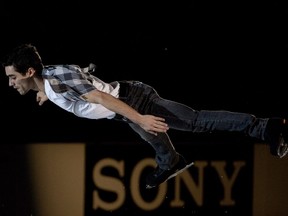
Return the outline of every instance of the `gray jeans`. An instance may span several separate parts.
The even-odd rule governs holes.
[[[138,81],[120,81],[120,95],[119,99],[123,101],[135,109],[142,114],[149,114],[165,118],[165,121],[168,125],[170,129],[200,133],[204,132],[208,133],[220,131],[234,132],[238,132],[250,137],[255,138],[260,140],[264,140],[264,133],[268,119],[263,119],[257,118],[253,115],[244,113],[225,111],[221,111],[195,110],[183,104],[162,98],[158,95],[154,88],[148,85]],[[161,133],[155,136],[145,131],[138,125],[133,123],[119,115],[116,115],[115,119],[126,121],[134,131],[138,133],[142,139],[149,143],[154,149],[156,153],[155,160],[159,167],[163,169],[170,169],[177,161],[177,153],[167,133]]]

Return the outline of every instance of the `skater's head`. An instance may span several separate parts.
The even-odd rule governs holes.
[[[37,90],[35,83],[35,79],[41,79],[41,74],[44,66],[43,66],[41,58],[35,46],[28,44],[24,44],[17,47],[7,56],[6,61],[2,64],[5,70],[6,75],[9,79],[9,85],[18,91],[22,95],[26,94],[30,90]]]
[[[13,67],[15,71],[20,73],[23,75],[25,75],[29,69],[29,68],[33,68],[39,76],[40,75],[41,75],[43,69],[43,65],[42,60],[38,52],[36,47],[31,44],[23,44],[13,49],[13,51],[7,56],[6,60],[3,64],[4,67],[13,66]]]

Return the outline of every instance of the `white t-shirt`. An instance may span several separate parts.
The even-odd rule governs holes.
[[[95,119],[101,119],[105,118],[112,119],[116,114],[116,113],[109,110],[100,104],[96,104],[87,102],[82,100],[70,100],[66,98],[65,99],[65,94],[55,93],[52,89],[48,80],[44,79],[45,92],[50,101],[69,112],[74,113],[76,116],[84,118]],[[119,90],[120,86],[118,82],[114,82],[113,85],[104,82],[98,79],[94,81],[93,85],[99,90],[106,92],[117,98],[119,97]]]

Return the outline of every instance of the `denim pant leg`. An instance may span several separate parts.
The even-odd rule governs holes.
[[[147,142],[152,146],[155,151],[155,160],[158,166],[163,169],[170,169],[176,163],[178,159],[178,155],[167,133],[160,133],[156,136],[147,132],[138,125],[130,121],[124,117],[116,115],[115,120],[121,120],[127,122],[134,131],[139,134],[142,139]],[[151,111],[149,107],[154,96],[156,96],[153,90],[150,86],[144,84],[138,81],[121,81],[120,84],[120,95],[119,99],[126,103],[142,114],[147,114]]]
[[[220,131],[233,132],[238,132],[248,136],[262,140],[264,140],[264,134],[268,120],[269,119],[263,119],[257,118],[253,115],[244,113],[225,111],[209,111],[205,110],[197,111],[183,104],[173,101],[161,98],[154,89],[150,86],[137,81],[128,81],[128,88],[126,84],[125,92],[120,99],[142,114],[150,114],[165,118],[166,122],[171,129],[201,133],[205,132],[208,133]],[[152,145],[156,152],[156,160],[160,167],[164,169],[164,166],[170,167],[175,159],[176,152],[167,134],[155,136],[146,132],[138,126],[126,120],[135,131],[146,141]]]
[[[160,133],[156,136],[147,132],[138,125],[133,123],[129,123],[129,126],[136,132],[140,135],[140,137],[151,145],[155,151],[155,160],[158,166],[163,169],[168,169],[172,167],[177,161],[178,159],[178,155],[167,133]]]
[[[216,111],[204,110],[198,111],[186,106],[186,105],[160,98],[154,100],[154,101],[151,105],[151,114],[164,117],[170,128],[178,130],[189,131],[199,133],[206,132],[210,133],[219,131],[230,132],[238,132],[244,135],[261,140],[264,140],[264,135],[268,119],[269,118],[256,118],[254,115],[246,113],[234,112],[222,110]]]
[[[225,132],[238,132],[243,134],[243,135],[261,140],[265,140],[264,135],[267,126],[268,118],[256,118],[254,115],[247,113],[234,112],[222,110],[217,111],[209,110],[200,110],[202,111],[195,110],[184,104],[161,98],[157,93],[153,87],[139,82],[131,84],[130,90],[126,102],[142,114],[151,114],[156,116],[163,117],[171,129],[200,133],[204,132],[209,133],[220,131]]]

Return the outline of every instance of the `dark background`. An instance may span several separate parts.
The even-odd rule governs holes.
[[[184,3],[115,3],[99,4],[75,3],[66,8],[44,3],[37,11],[25,4],[2,11],[1,20],[1,59],[15,46],[24,43],[32,43],[37,46],[44,64],[56,64],[69,63],[85,66],[94,61],[98,68],[95,75],[107,82],[125,79],[140,80],[154,86],[162,97],[184,103],[195,109],[222,109],[252,113],[260,117],[279,116],[288,116],[286,98],[287,44],[287,3],[281,1],[213,2],[192,1]],[[78,118],[47,102],[40,109],[35,101],[35,91],[23,96],[8,86],[8,81],[3,72],[1,76],[2,107],[4,134],[11,138],[10,132],[17,132],[18,136],[11,139],[32,140],[82,140],[83,136],[88,137],[90,131],[99,131],[99,139],[104,134],[106,140],[111,138],[103,132],[118,133],[124,140],[129,139],[127,130],[106,120],[92,121]]]

